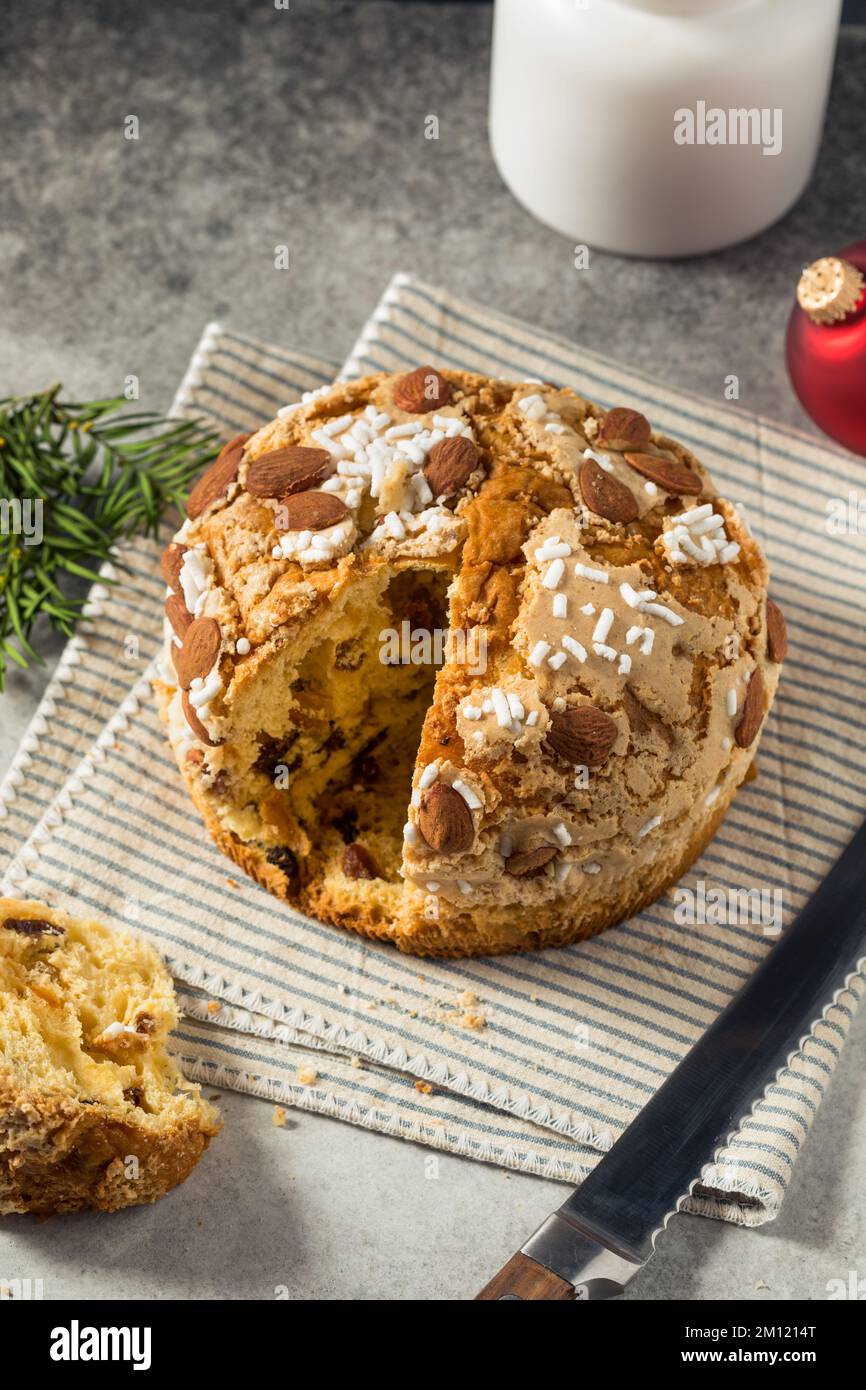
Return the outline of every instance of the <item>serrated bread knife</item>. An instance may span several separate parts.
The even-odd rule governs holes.
[[[685,1201],[705,1168],[788,1061],[813,1023],[851,976],[866,967],[866,828],[863,824],[813,897],[759,967],[585,1180],[476,1297],[480,1300],[591,1300],[615,1297],[653,1254],[656,1238]]]

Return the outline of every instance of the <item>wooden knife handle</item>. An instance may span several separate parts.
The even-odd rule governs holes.
[[[515,1298],[523,1300],[575,1301],[575,1287],[523,1253],[518,1251],[476,1297],[476,1300],[500,1300],[504,1298]]]

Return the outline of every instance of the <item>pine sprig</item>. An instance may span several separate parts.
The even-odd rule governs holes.
[[[171,421],[147,412],[131,411],[123,397],[80,403],[60,401],[58,383],[41,394],[0,400],[0,692],[4,687],[8,660],[22,667],[42,659],[30,641],[35,620],[43,615],[57,631],[70,636],[87,598],[68,591],[73,580],[97,580],[100,567],[121,539],[136,534],[157,536],[161,515],[171,506],[182,508],[191,483],[217,452],[220,440],[197,421]],[[37,526],[34,503],[41,501],[41,523]]]

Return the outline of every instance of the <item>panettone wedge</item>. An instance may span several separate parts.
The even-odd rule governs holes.
[[[166,1050],[166,1038],[178,1019],[171,979],[158,954],[140,938],[71,916],[40,903],[0,898],[0,1212],[64,1213],[86,1207],[111,1210],[153,1201],[186,1178],[221,1125],[218,1114],[183,1077]]]

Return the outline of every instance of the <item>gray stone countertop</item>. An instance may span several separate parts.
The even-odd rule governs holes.
[[[593,253],[590,272],[575,273],[569,241],[538,225],[504,190],[490,158],[485,123],[490,17],[488,5],[292,0],[289,11],[237,0],[153,0],[147,5],[14,3],[7,15],[0,73],[3,309],[0,318],[0,378],[4,394],[60,380],[77,397],[111,395],[135,372],[145,408],[166,409],[205,321],[214,318],[249,334],[342,357],[394,269],[406,269],[716,399],[726,373],[740,375],[743,406],[809,428],[785,379],[783,332],[800,265],[866,234],[866,146],[863,141],[866,30],[843,30],[823,148],[813,185],[784,221],[750,243],[710,258],[676,263],[628,261]],[[564,1194],[560,1185],[445,1156],[436,1182],[425,1180],[424,1149],[314,1115],[292,1111],[286,1129],[274,1128],[269,1105],[244,1096],[224,1095],[225,1130],[186,1185],[155,1206],[104,1218],[86,1214],[41,1224],[7,1217],[0,1231],[0,1283],[17,1276],[43,1279],[46,1298],[270,1298],[281,1285],[296,1299],[443,1299],[471,1297]],[[643,1299],[824,1299],[828,1280],[866,1272],[866,1105],[862,1086],[866,1017],[856,1022],[777,1221],[755,1231],[681,1216],[626,1296]],[[48,667],[13,676],[1,703],[0,768],[6,769],[61,647],[47,640]],[[273,247],[290,246],[291,271],[274,272]],[[123,140],[123,120],[139,116],[141,140]],[[439,142],[424,140],[424,117],[439,116]]]

